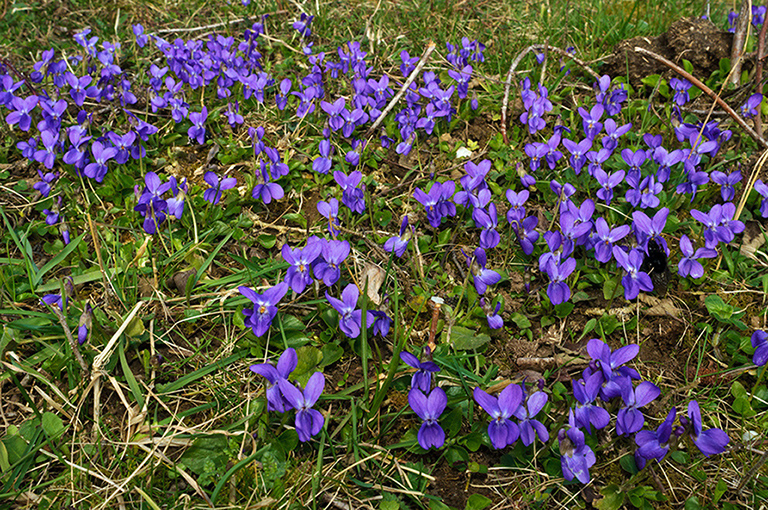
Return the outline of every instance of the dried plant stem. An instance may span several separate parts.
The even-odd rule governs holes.
[[[765,54],[765,43],[766,35],[768,32],[768,23],[763,23],[761,30],[758,36],[758,42],[756,60],[756,71],[754,80],[758,92],[762,94],[763,91],[762,78]],[[758,135],[762,136],[761,108],[757,108],[757,113],[754,120],[755,129]]]
[[[649,56],[662,63],[685,78],[701,90],[710,97],[745,131],[760,145],[765,149],[768,149],[768,142],[760,136],[716,93],[695,77],[666,58],[651,51],[640,47],[634,47],[635,51]]]
[[[55,305],[50,307],[56,315],[70,344],[70,346],[81,368],[84,377],[89,376],[89,370],[87,365],[79,351],[79,346],[76,340],[75,340],[63,314],[56,304]]]
[[[158,30],[155,34],[185,33],[215,29],[224,26],[237,24],[251,21],[252,18],[246,17],[247,18],[242,18],[208,25],[195,27],[183,28],[175,28]],[[280,14],[284,14],[288,12],[287,10],[280,10],[264,15],[269,16]]]
[[[398,93],[393,97],[365,134],[365,138],[369,138],[375,130],[383,121],[389,112],[393,109],[395,105],[403,96],[410,86],[415,80],[428,60],[433,51],[436,49],[436,45],[434,41],[430,41],[424,53],[414,69],[410,74]]]
[[[743,50],[749,33],[750,21],[752,17],[751,10],[751,0],[743,0],[737,20],[736,24],[731,52],[731,64],[730,83],[734,85],[738,85],[740,80],[743,58]]]
[[[547,45],[536,44],[538,45],[532,45],[523,50],[513,61],[508,72],[505,82],[505,89],[502,103],[501,118],[501,131],[504,143],[508,143],[506,124],[509,95],[513,76],[517,67],[525,56],[532,51],[542,51],[553,52],[569,58],[597,80],[601,77],[583,61],[560,48]]]

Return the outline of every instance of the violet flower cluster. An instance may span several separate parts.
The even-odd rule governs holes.
[[[295,429],[301,442],[306,442],[321,431],[325,421],[323,415],[313,407],[323,392],[325,383],[325,376],[319,371],[310,376],[304,390],[296,383],[290,382],[288,378],[298,365],[298,357],[296,351],[292,348],[288,348],[281,354],[276,367],[271,363],[254,364],[250,366],[251,371],[264,377],[268,383],[266,393],[268,410],[283,413],[292,409],[296,410],[295,419]]]

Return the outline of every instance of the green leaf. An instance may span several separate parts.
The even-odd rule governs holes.
[[[224,473],[229,457],[226,452],[228,445],[227,438],[220,434],[208,436],[199,437],[193,441],[192,445],[186,449],[186,450],[179,461],[199,476],[206,474],[210,475],[215,472]]]
[[[743,386],[739,381],[735,381],[732,385],[730,391],[731,395],[736,398],[749,396],[746,390]]]
[[[555,306],[555,315],[560,318],[566,318],[573,310],[575,305],[571,302],[566,302]]]
[[[684,506],[685,510],[698,510],[702,507],[701,506],[697,497],[695,496],[691,496],[691,497],[687,499]]]
[[[725,322],[729,320],[733,314],[734,310],[733,307],[725,303],[721,297],[716,294],[710,294],[705,299],[705,305],[709,313],[721,322]]]
[[[735,399],[732,407],[734,411],[741,415],[745,417],[753,417],[756,413],[752,408],[749,398],[745,396],[743,396]]]
[[[42,426],[44,431],[48,437],[54,439],[60,436],[64,431],[64,427],[62,419],[57,414],[45,411],[42,416]]]
[[[518,328],[522,329],[526,329],[531,327],[531,323],[529,319],[525,316],[518,312],[514,312],[511,317],[511,320],[516,324]]]
[[[400,506],[399,502],[390,500],[382,500],[379,505],[380,510],[399,510]]]
[[[624,496],[620,491],[617,485],[612,484],[603,488],[601,492],[603,496],[601,499],[593,501],[593,505],[599,510],[619,510],[624,502]]]
[[[473,350],[478,348],[490,341],[490,336],[483,334],[476,334],[476,332],[460,326],[454,326],[452,329],[451,340],[456,350]]]
[[[633,475],[639,472],[633,455],[629,454],[621,457],[620,461],[620,465],[624,470]]]
[[[13,465],[26,455],[27,443],[21,435],[17,434],[10,434],[10,433],[4,437],[2,441],[7,452],[9,465]]]
[[[492,500],[480,494],[471,494],[468,499],[464,510],[482,510],[489,506],[492,502]]]
[[[8,453],[4,443],[0,440],[0,472],[5,472],[9,470],[10,466]]]
[[[728,489],[727,485],[722,478],[718,482],[714,491],[713,496],[713,503],[717,504],[720,499]]]
[[[386,209],[382,211],[378,211],[374,216],[375,221],[383,228],[387,226],[390,222],[392,218],[392,213]]]
[[[36,288],[45,274],[50,270],[59,264],[75,249],[76,249],[80,242],[86,234],[85,232],[71,241],[65,248],[42,267],[39,272],[35,276],[33,281],[35,289]]]
[[[267,249],[270,249],[274,247],[277,239],[276,236],[268,234],[260,234],[257,238],[257,240],[261,246]]]
[[[617,287],[619,286],[618,281],[613,278],[606,280],[603,284],[603,295],[604,299],[609,301],[616,296],[620,294],[620,292]]]
[[[327,343],[321,348],[322,356],[321,366],[324,367],[334,363],[342,358],[344,352],[342,347],[335,343]]]
[[[463,414],[461,408],[457,407],[450,412],[445,418],[441,419],[441,423],[442,423],[447,437],[453,437],[460,431],[463,420]]]
[[[318,349],[311,346],[303,346],[296,350],[298,361],[296,369],[292,372],[291,377],[294,380],[305,386],[310,376],[315,372],[316,372],[323,359],[323,353]]]

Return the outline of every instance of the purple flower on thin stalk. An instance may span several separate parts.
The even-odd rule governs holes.
[[[268,404],[266,408],[270,411],[285,412],[290,405],[281,392],[278,383],[281,379],[286,380],[291,373],[296,369],[298,362],[298,358],[295,349],[289,347],[281,354],[276,367],[271,363],[264,363],[251,365],[250,370],[255,373],[261,375],[266,378],[269,383],[266,390],[266,395]]]
[[[51,185],[58,177],[58,173],[48,172],[44,174],[38,168],[38,174],[40,177],[41,181],[36,182],[33,186],[33,188],[39,191],[43,197],[48,197],[50,193],[51,189]]]
[[[759,210],[760,210],[761,216],[765,218],[768,217],[768,186],[759,178],[754,184],[754,188],[763,198],[761,202]]]
[[[328,240],[322,240],[322,255],[321,259],[314,267],[314,271],[316,278],[323,281],[326,286],[330,286],[337,282],[341,276],[340,271],[340,265],[346,259],[350,252],[350,245],[348,241]]]
[[[412,409],[423,421],[418,433],[417,438],[420,446],[428,451],[433,446],[438,449],[443,446],[445,439],[445,434],[438,421],[447,404],[447,396],[442,388],[436,387],[427,395],[418,388],[412,388],[408,395],[409,403]]]
[[[721,196],[724,202],[728,202],[734,199],[735,192],[734,185],[741,182],[741,172],[737,170],[728,174],[718,171],[713,171],[710,175],[711,181],[721,186]]]
[[[645,418],[640,409],[657,398],[660,394],[660,389],[655,385],[647,381],[642,381],[634,390],[631,385],[625,385],[622,394],[622,398],[626,407],[620,409],[617,414],[616,431],[619,436],[632,434],[641,430],[645,422]]]
[[[391,326],[392,320],[384,311],[373,310],[370,312],[374,319],[372,332],[374,336],[378,334],[383,338],[387,336],[389,332]]]
[[[332,236],[336,236],[342,232],[335,227],[340,226],[340,222],[338,218],[339,211],[338,200],[334,198],[330,198],[327,202],[323,201],[318,202],[317,209],[320,214],[328,220],[328,229]]]
[[[538,391],[529,396],[526,403],[522,403],[513,414],[520,420],[519,425],[521,442],[526,446],[530,446],[538,435],[539,439],[544,443],[548,442],[549,436],[547,429],[540,421],[535,419],[536,415],[542,410],[548,399],[547,394],[541,391]]]
[[[500,241],[500,236],[496,229],[498,222],[495,203],[490,203],[487,211],[480,208],[474,208],[472,215],[476,226],[482,229],[480,236],[480,247],[486,250],[496,247]]]
[[[342,291],[342,299],[340,300],[332,296],[326,291],[325,295],[328,301],[339,314],[339,327],[346,336],[353,339],[358,337],[360,333],[362,325],[362,310],[356,308],[359,295],[359,290],[355,284],[348,284],[346,288]],[[370,311],[366,312],[366,326],[371,325],[374,319]]]
[[[764,366],[768,360],[768,333],[762,330],[756,330],[751,337],[751,343],[755,351],[753,355],[753,363],[758,366]]]
[[[561,429],[558,434],[558,438],[561,457],[561,466],[564,478],[569,481],[575,478],[583,484],[589,483],[590,479],[589,468],[595,464],[596,458],[590,447],[586,445],[585,440],[584,433],[576,427],[573,409],[569,411],[569,430]]]
[[[578,176],[587,160],[586,155],[592,148],[593,139],[589,138],[586,138],[578,143],[572,141],[566,138],[561,141],[571,155],[569,162]]]
[[[265,334],[271,325],[272,321],[277,313],[277,305],[284,296],[288,289],[288,285],[283,281],[277,285],[267,290],[261,294],[256,293],[253,289],[243,286],[238,287],[239,292],[253,303],[254,308],[245,308],[241,311],[245,316],[244,322],[246,326],[251,328],[254,334],[259,337]]]
[[[482,248],[477,248],[474,253],[474,257],[467,256],[467,263],[473,276],[473,280],[476,291],[480,295],[484,294],[489,286],[498,283],[501,279],[501,274],[486,268],[487,259],[485,252]]]
[[[558,263],[555,259],[548,262],[545,269],[550,279],[547,289],[547,294],[552,304],[557,305],[564,303],[570,299],[571,291],[565,280],[572,274],[576,266],[576,260],[570,257],[561,263]]]
[[[585,374],[583,378],[578,380],[572,380],[573,395],[578,403],[573,411],[574,411],[575,422],[577,426],[586,428],[588,433],[591,435],[591,427],[593,426],[597,429],[602,429],[609,425],[610,419],[610,415],[607,410],[595,403],[602,387],[604,374],[600,371],[596,371],[590,374]]]
[[[31,125],[31,118],[30,113],[38,103],[38,96],[32,95],[25,99],[18,97],[14,97],[11,102],[13,111],[7,115],[6,122],[11,126],[18,124],[20,129],[23,131],[28,131]]]
[[[675,91],[675,96],[674,94],[673,100],[677,106],[684,106],[690,99],[688,91],[692,86],[692,85],[688,80],[684,79],[672,78],[669,83],[670,87]]]
[[[144,32],[144,28],[141,24],[137,24],[132,26],[132,30],[135,36],[135,40],[137,45],[142,48],[147,44],[148,40],[148,36]]]
[[[638,468],[643,470],[648,460],[655,459],[659,462],[665,457],[669,450],[668,444],[673,430],[673,424],[675,420],[677,411],[674,406],[670,411],[666,419],[660,425],[656,431],[644,430],[639,431],[635,437],[635,442],[638,448],[635,452],[635,460]]]
[[[756,93],[749,97],[745,103],[740,107],[740,112],[743,117],[748,119],[753,117],[757,115],[757,114],[763,98],[761,93]]]
[[[517,384],[510,384],[499,393],[498,397],[493,397],[478,387],[474,388],[473,395],[474,399],[485,411],[491,418],[488,428],[488,435],[494,448],[501,449],[514,443],[520,435],[519,426],[510,419],[517,410],[523,400],[523,393],[521,387]]]
[[[285,379],[280,379],[278,383],[280,390],[287,401],[296,411],[295,422],[295,428],[301,442],[307,441],[320,432],[324,424],[324,417],[320,412],[312,408],[319,398],[324,390],[325,380],[324,375],[320,372],[315,372],[309,379],[303,392],[293,384]]]
[[[90,331],[92,327],[93,310],[90,303],[86,303],[86,305],[80,318],[78,323],[77,334],[78,344],[83,345],[87,339]]]
[[[102,182],[108,171],[107,161],[113,158],[117,155],[117,149],[113,147],[106,147],[100,142],[96,141],[92,144],[91,149],[94,161],[84,167],[83,173],[88,177],[95,179],[98,183]]]
[[[306,38],[311,36],[311,23],[315,17],[305,13],[301,13],[300,19],[293,22],[292,27],[299,32],[302,37]]]
[[[588,112],[583,108],[579,107],[578,111],[583,120],[582,121],[582,126],[586,137],[593,140],[602,129],[603,125],[599,120],[604,112],[604,108],[602,104],[597,104]]]
[[[362,214],[365,210],[364,184],[362,188],[357,188],[362,178],[362,173],[358,171],[352,171],[348,177],[343,171],[334,171],[334,179],[343,190],[342,203],[355,213]]]
[[[193,124],[188,130],[188,135],[190,139],[195,139],[200,145],[204,144],[205,138],[206,130],[204,125],[207,119],[208,113],[207,108],[203,105],[201,112],[191,112],[189,115],[189,119]]]
[[[531,216],[526,218],[521,222],[514,220],[511,224],[512,228],[516,235],[522,250],[526,255],[531,255],[534,250],[535,244],[539,237],[539,233],[535,229],[538,223],[538,216]]]
[[[42,297],[42,301],[46,304],[50,306],[58,306],[62,312],[63,312],[66,305],[67,299],[62,299],[62,294],[48,294]]]
[[[665,228],[669,212],[669,208],[665,207],[656,212],[652,220],[643,211],[633,211],[633,223],[638,243],[642,248],[645,253],[648,253],[648,245],[650,240],[654,240],[664,251],[668,257],[669,251],[666,241],[661,234]]]
[[[624,238],[630,231],[629,225],[622,225],[612,229],[608,225],[605,219],[599,217],[595,223],[595,257],[599,262],[606,263],[611,260],[614,243]]]
[[[713,258],[717,256],[716,250],[710,248],[702,247],[694,251],[692,244],[688,236],[684,234],[680,239],[680,250],[683,256],[678,264],[678,273],[681,277],[685,277],[689,276],[695,279],[701,278],[704,274],[703,265],[697,260],[701,258]]]
[[[724,452],[726,447],[730,440],[728,435],[722,430],[718,428],[714,428],[706,430],[702,430],[702,419],[699,404],[695,400],[690,402],[688,406],[689,430],[690,436],[697,448],[707,457],[714,454],[718,454]]]
[[[203,199],[214,205],[218,204],[221,198],[223,190],[227,190],[232,188],[237,184],[237,180],[235,177],[231,177],[220,179],[216,173],[211,171],[205,173],[204,178],[205,182],[211,186],[211,187],[204,192]]]
[[[413,197],[425,207],[428,221],[433,228],[439,228],[443,217],[455,216],[456,212],[455,204],[451,200],[454,194],[455,188],[455,181],[447,181],[444,183],[434,182],[430,188],[429,193],[425,193],[421,188],[416,187]]]
[[[619,138],[631,130],[632,124],[628,123],[622,126],[617,126],[617,125],[614,119],[608,118],[605,123],[605,131],[607,136],[602,138],[602,144],[604,148],[611,150],[615,150],[618,145]]]
[[[480,304],[482,308],[486,315],[487,321],[489,328],[494,329],[498,329],[502,328],[504,324],[503,320],[499,314],[501,307],[501,301],[497,302],[495,308],[492,309],[490,305],[487,304],[484,298],[480,298]]]
[[[285,281],[295,293],[299,294],[303,292],[307,286],[312,284],[313,280],[310,272],[311,266],[320,255],[322,251],[322,244],[317,237],[313,237],[308,240],[306,246],[302,249],[298,248],[292,249],[286,244],[283,245],[281,252],[284,260],[291,265],[286,274]]]
[[[419,361],[415,355],[406,351],[400,351],[400,357],[403,362],[417,371],[413,374],[411,381],[411,387],[420,390],[426,394],[429,393],[432,385],[432,374],[440,371],[440,368],[432,361]]]
[[[605,385],[601,392],[601,397],[606,401],[621,395],[623,384],[616,380],[629,378],[635,380],[640,379],[640,374],[634,368],[623,366],[636,357],[639,352],[639,346],[635,344],[631,344],[620,348],[613,352],[607,344],[601,340],[597,339],[591,339],[587,345],[587,350],[590,356],[595,362],[598,369],[602,372]]]
[[[627,273],[622,279],[622,284],[625,290],[625,299],[630,301],[638,297],[640,291],[649,292],[653,290],[653,283],[649,275],[641,269],[644,258],[642,252],[633,248],[628,254],[621,246],[614,246],[612,252],[618,266],[624,269]]]
[[[404,216],[402,221],[399,235],[390,237],[384,244],[383,249],[390,253],[394,252],[397,257],[402,257],[404,254],[408,246],[412,231],[407,233],[409,224],[408,215]]]

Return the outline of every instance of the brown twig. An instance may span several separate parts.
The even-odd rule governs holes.
[[[731,51],[731,65],[730,82],[734,85],[738,85],[740,80],[742,63],[743,63],[743,52],[749,29],[750,21],[752,17],[750,5],[752,0],[743,0],[734,31],[734,36]]]
[[[714,100],[730,117],[760,145],[765,149],[768,149],[768,142],[759,135],[716,93],[695,77],[666,58],[651,51],[640,47],[634,47],[635,51],[649,56],[662,63],[685,78]]]
[[[391,99],[389,103],[366,132],[364,138],[369,138],[375,130],[383,121],[389,112],[394,108],[395,104],[399,101],[415,80],[422,69],[428,60],[432,52],[436,49],[436,45],[434,41],[430,41],[424,53],[414,69],[410,74],[398,93]]]
[[[566,51],[558,47],[538,44],[532,45],[522,51],[513,61],[508,72],[505,82],[505,88],[502,105],[501,118],[501,131],[504,143],[508,143],[506,124],[510,89],[513,75],[517,67],[525,56],[532,51],[541,51],[554,52],[569,58],[597,80],[601,77],[594,71],[583,61],[572,55]]]
[[[763,92],[762,76],[764,63],[763,60],[765,57],[765,43],[766,35],[768,32],[768,23],[763,23],[761,30],[758,36],[758,45],[756,59],[756,66],[755,83],[759,93]],[[758,135],[762,136],[761,108],[756,108],[757,113],[754,120],[755,129]]]

